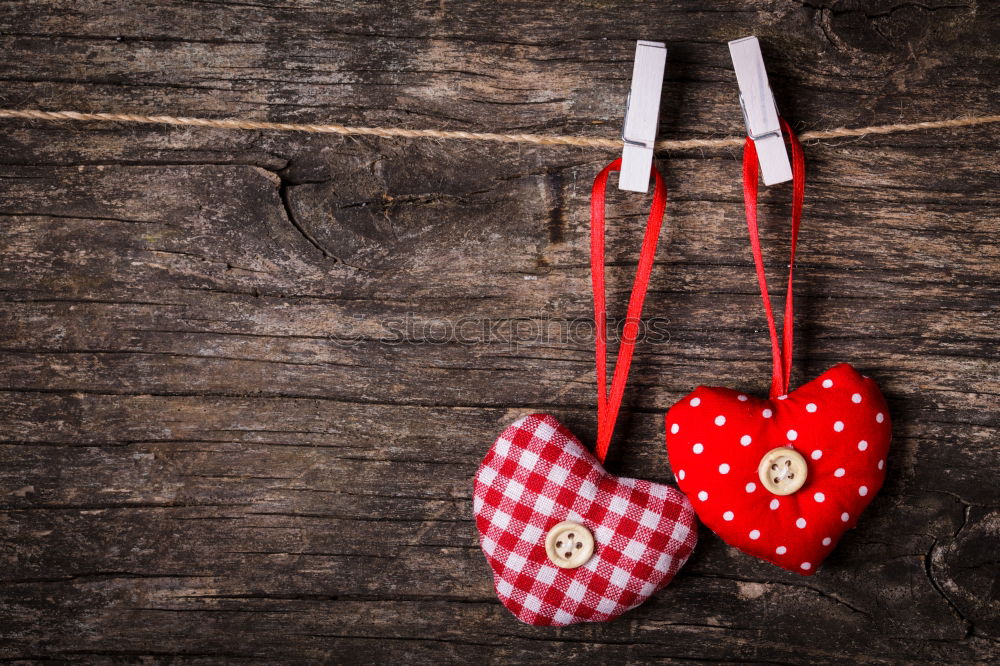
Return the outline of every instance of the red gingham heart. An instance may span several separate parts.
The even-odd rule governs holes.
[[[688,558],[696,544],[697,534],[692,506],[683,494],[665,485],[614,476],[606,472],[570,431],[548,414],[536,414],[517,420],[498,437],[476,473],[474,484],[474,511],[482,549],[493,571],[497,597],[520,620],[528,624],[557,626],[610,620],[636,606],[669,583]],[[550,528],[568,519],[583,525],[594,535],[594,555],[581,567],[568,569],[554,565],[546,555],[545,538]]]
[[[681,488],[691,499],[701,521],[733,547],[797,573],[812,575],[848,528],[853,527],[882,485],[892,430],[885,401],[875,382],[861,375],[848,364],[839,364],[814,380],[787,395],[766,401],[725,388],[699,387],[671,408],[666,416],[666,438],[671,467]],[[765,489],[758,475],[758,465],[765,454],[777,447],[792,447],[804,457],[809,471],[804,485],[791,495],[778,496]]]

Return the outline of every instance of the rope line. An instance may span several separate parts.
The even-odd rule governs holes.
[[[256,130],[298,132],[355,136],[374,136],[384,138],[402,138],[479,141],[557,146],[620,149],[623,143],[618,139],[592,138],[567,135],[549,135],[525,133],[498,133],[388,127],[347,126],[338,124],[308,124],[259,121],[244,119],[216,119],[162,115],[148,115],[113,113],[87,113],[68,110],[50,111],[27,109],[0,109],[0,118],[16,118],[49,121],[95,121],[201,127],[234,130]],[[862,127],[807,131],[798,135],[801,141],[859,137],[871,134],[887,134],[937,129],[946,129],[1000,123],[1000,115],[991,115]],[[656,142],[656,150],[684,150],[702,148],[741,147],[745,140],[744,136],[709,139],[663,140]]]

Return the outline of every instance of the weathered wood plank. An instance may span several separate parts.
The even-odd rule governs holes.
[[[9,660],[140,661],[191,663],[526,661],[829,663],[987,663],[1000,658],[1000,548],[998,291],[998,134],[993,126],[807,145],[810,178],[799,266],[795,382],[848,359],[879,380],[891,404],[895,437],[886,487],[816,577],[804,579],[742,555],[703,529],[698,551],[671,587],[615,623],[550,630],[518,625],[496,601],[471,518],[471,476],[495,434],[520,414],[549,409],[589,442],[595,431],[592,336],[558,334],[590,314],[587,210],[591,178],[611,155],[582,150],[109,125],[5,121],[0,136],[0,519],[0,658]],[[636,4],[227,2],[42,3],[14,0],[0,14],[0,105],[601,136],[617,135],[635,38],[664,39],[669,47],[661,137],[721,136],[743,131],[725,41],[752,32],[760,36],[779,106],[797,126],[821,129],[996,112],[1000,9],[940,2]],[[766,392],[768,348],[743,221],[738,150],[662,156],[671,203],[645,314],[660,318],[664,339],[640,345],[608,468],[618,473],[671,482],[662,434],[662,412],[698,383]],[[608,278],[613,317],[623,314],[647,199],[609,193]],[[762,192],[763,232],[771,272],[784,268],[788,186]],[[440,339],[462,321],[466,340]]]

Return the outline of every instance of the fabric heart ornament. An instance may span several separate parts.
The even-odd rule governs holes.
[[[535,625],[561,625],[610,620],[635,607],[669,583],[693,551],[697,536],[694,511],[684,494],[668,486],[609,474],[569,430],[548,414],[536,414],[517,420],[497,438],[476,474],[474,485],[474,511],[482,548],[493,571],[494,585],[499,599],[520,621]]]
[[[521,622],[537,625],[562,625],[610,620],[639,604],[669,583],[693,550],[697,537],[694,512],[685,495],[664,485],[609,474],[603,467],[623,395],[666,203],[663,180],[654,166],[651,171],[656,183],[618,357],[609,393],[606,379],[607,331],[604,280],[604,194],[609,172],[619,169],[621,160],[615,160],[595,178],[591,202],[591,264],[595,313],[598,420],[596,457],[591,455],[573,434],[550,415],[536,414],[519,419],[502,433],[488,451],[474,478],[474,511],[481,547],[492,570],[497,597]]]
[[[813,574],[846,530],[852,527],[883,484],[891,431],[886,404],[874,381],[864,377],[848,364],[840,364],[788,395],[769,400],[757,399],[727,388],[700,387],[672,407],[666,416],[669,459],[681,489],[690,497],[702,522],[728,543],[745,552],[798,573]]]
[[[842,363],[789,394],[794,315],[792,293],[794,259],[804,195],[805,166],[801,146],[783,119],[782,126],[791,139],[793,168],[792,242],[782,341],[779,342],[765,276],[756,218],[757,158],[752,139],[747,140],[744,155],[744,192],[750,239],[772,344],[773,375],[770,399],[763,400],[726,388],[700,387],[673,406],[666,415],[666,440],[670,463],[681,489],[691,498],[699,518],[728,544],[759,558],[804,575],[813,575],[846,530],[852,527],[883,484],[891,431],[887,405],[875,382]]]

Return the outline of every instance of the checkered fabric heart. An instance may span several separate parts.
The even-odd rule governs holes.
[[[609,475],[569,430],[548,414],[535,414],[516,421],[501,434],[484,458],[474,481],[474,510],[482,548],[493,571],[496,591],[501,602],[520,620],[528,624],[561,626],[582,622],[608,621],[635,607],[669,583],[691,554],[697,539],[695,515],[688,499],[681,492],[660,484]],[[561,568],[551,562],[546,550],[546,533],[553,527],[566,520],[583,525],[594,535],[594,555],[579,568]]]

